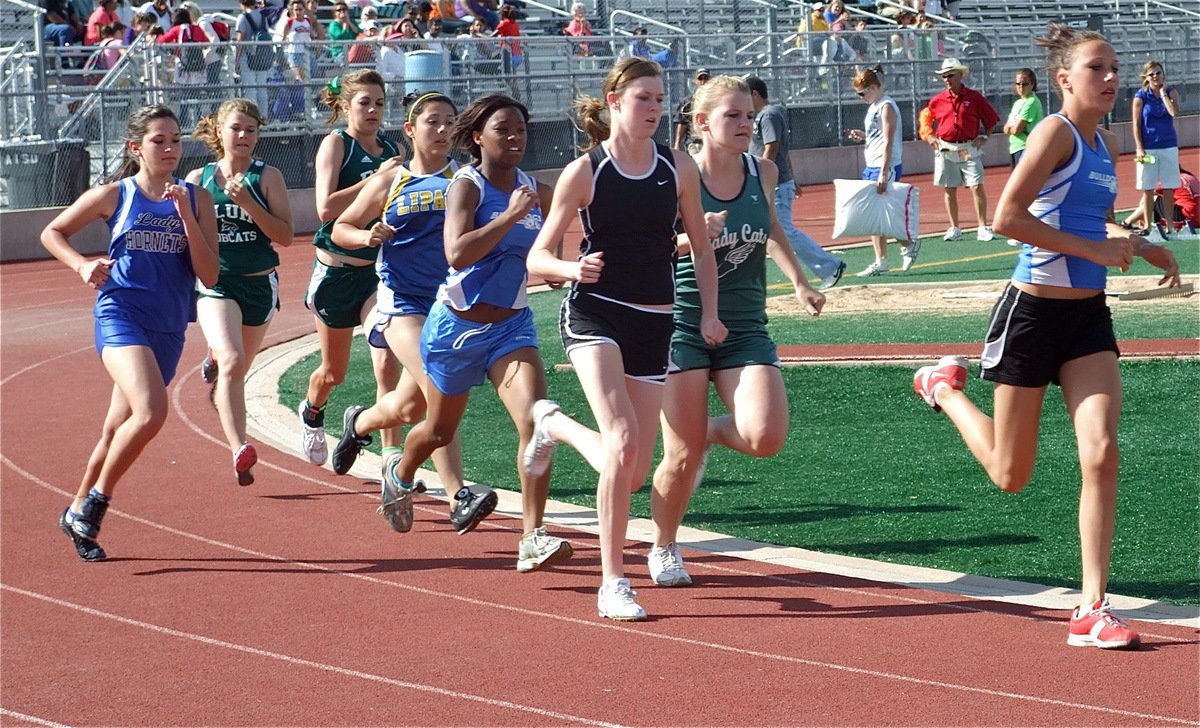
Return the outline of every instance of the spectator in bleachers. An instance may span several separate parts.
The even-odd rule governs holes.
[[[373,5],[367,5],[360,10],[359,25],[360,29],[367,20],[379,20],[378,11]],[[382,24],[379,29],[382,33]]]
[[[216,87],[220,85],[223,67],[224,53],[226,49],[225,44],[230,38],[230,30],[228,24],[218,19],[215,14],[205,14],[193,0],[185,0],[179,7],[187,9],[192,23],[196,24],[204,31],[208,44],[205,53],[205,78],[215,98],[220,98],[221,92]]]
[[[823,12],[825,6],[823,2],[816,2],[812,6],[808,15],[800,23],[797,29],[797,46],[807,53],[810,59],[819,59],[822,54],[826,32],[829,30],[829,25],[825,20]]]
[[[351,41],[360,34],[361,30],[350,16],[349,7],[345,0],[338,0],[333,7],[334,16],[326,28],[326,35],[331,42],[329,48],[329,56],[336,61],[341,61],[346,53],[348,44],[343,41]]]
[[[193,23],[188,9],[181,6],[174,11],[171,28],[157,38],[157,43],[176,47],[172,56],[174,67],[174,84],[181,87],[200,86],[206,83],[204,51],[209,41],[202,28]],[[203,112],[199,107],[199,92],[178,89],[179,97],[171,102],[180,109],[180,119],[185,127],[192,127]]]
[[[310,66],[310,46],[319,24],[308,8],[304,0],[292,0],[288,7],[288,14],[281,20],[280,37],[284,44],[284,54],[288,65],[296,81],[304,83],[311,73]]]
[[[125,26],[118,20],[111,23],[102,24],[99,29],[99,41],[96,45],[96,49],[88,58],[83,67],[85,83],[92,85],[100,83],[109,70],[113,68],[123,55],[123,45],[121,37]]]
[[[853,77],[854,69],[848,65],[859,59],[852,46],[846,41],[843,24],[839,22],[832,25],[824,44],[820,67],[818,72],[823,78],[822,86],[827,86],[833,83],[833,74],[845,77]]]
[[[367,19],[360,24],[361,32],[356,42],[352,45],[347,53],[347,61],[352,66],[363,67],[367,66],[374,67],[378,48],[378,42],[380,35],[380,27],[378,21],[373,19]]]
[[[43,0],[42,7],[47,11],[44,17],[43,40],[58,46],[69,46],[80,42],[86,34],[86,24],[81,21],[78,14],[68,0]]]
[[[427,33],[429,29],[429,22],[432,15],[433,8],[432,3],[427,0],[423,0],[414,5],[410,3],[409,17],[412,17],[419,36],[424,37]]]
[[[936,23],[923,12],[919,12],[916,16],[915,23],[915,44],[917,59],[922,60],[931,60],[945,55],[944,41],[941,34],[936,28]]]
[[[850,15],[842,0],[833,0],[823,12],[823,16],[827,25],[831,28],[836,24],[840,22],[844,26],[848,25],[850,21]]]
[[[127,47],[132,45],[135,39],[152,28],[157,28],[161,29],[158,25],[156,17],[148,14],[135,13],[133,17],[133,21],[131,25],[125,29],[123,40],[123,44]]]
[[[421,38],[419,31],[412,18],[406,16],[392,25],[390,29],[385,31],[385,41],[391,40],[394,41],[400,40],[409,41],[403,45],[406,50],[413,50],[424,49],[424,44],[418,42]]]
[[[270,92],[269,79],[274,69],[275,49],[271,47],[264,50],[262,46],[244,47],[242,43],[255,41],[269,27],[267,19],[257,0],[240,0],[241,12],[235,30],[235,36],[237,43],[233,65],[239,75],[243,96],[253,101],[257,107],[265,113],[270,107]]]
[[[652,52],[647,41],[647,31],[645,27],[637,27],[633,32],[633,37],[628,46],[627,55],[649,60]]]
[[[435,0],[430,18],[431,20],[438,19],[442,20],[443,32],[449,35],[457,33],[466,28],[466,24],[458,14],[457,3],[453,0]]]
[[[494,35],[500,38],[501,50],[505,73],[511,73],[519,67],[523,60],[523,53],[521,43],[518,39],[521,34],[516,8],[512,5],[506,4],[500,8],[501,19],[495,28]]]
[[[984,174],[981,149],[987,141],[989,131],[999,122],[999,116],[983,94],[965,85],[963,79],[968,67],[956,58],[945,58],[938,72],[947,88],[931,99],[928,105],[932,116],[933,133],[927,141],[935,151],[934,185],[944,189],[944,199],[950,225],[944,236],[945,241],[961,240],[957,191],[964,184],[971,189],[978,226],[976,239],[985,242],[995,237],[987,222],[987,200],[983,184]]]
[[[494,30],[499,23],[501,19],[497,9],[497,4],[495,0],[457,0],[458,4],[456,8],[458,16],[465,19],[465,16],[470,16],[474,19],[479,19],[483,21],[488,31]]]
[[[151,0],[138,8],[138,13],[153,15],[156,21],[165,33],[169,31],[173,25],[173,12],[171,4],[166,0]]]
[[[903,12],[898,16],[896,32],[892,33],[889,40],[889,59],[894,60],[916,60],[915,40],[916,13]]]
[[[1177,90],[1167,84],[1164,67],[1160,62],[1152,60],[1144,64],[1142,72],[1142,87],[1135,94],[1132,103],[1132,134],[1135,147],[1136,187],[1142,194],[1142,208],[1152,210],[1154,189],[1160,182],[1165,189],[1173,190],[1179,186],[1179,154],[1177,136],[1173,121],[1179,111],[1179,96]],[[1165,216],[1167,220],[1174,220],[1174,203],[1171,194],[1164,197]],[[1169,233],[1164,225],[1159,231],[1165,238]]]
[[[652,54],[651,59],[657,63],[665,70],[677,68],[680,63],[679,56],[680,40],[676,38],[670,41],[667,47]]]
[[[472,41],[464,44],[464,60],[472,72],[490,75],[497,75],[500,71],[500,52],[495,40],[491,36],[485,21],[481,18],[473,18],[464,37]]]
[[[1020,68],[1016,73],[1013,85],[1017,95],[1002,131],[1009,137],[1009,151],[1011,164],[1014,169],[1025,149],[1028,135],[1033,128],[1044,116],[1044,110],[1040,99],[1037,95],[1037,78],[1032,68]]]
[[[428,29],[424,35],[426,41],[425,46],[430,50],[434,50],[446,57],[452,56],[449,45],[443,35],[443,21],[439,18],[430,17]]]
[[[97,0],[95,8],[89,17],[86,26],[84,44],[90,46],[97,45],[101,42],[100,26],[120,22],[116,12],[117,0]]]
[[[852,47],[858,58],[863,59],[868,58],[873,55],[871,47],[871,38],[868,31],[866,18],[858,18],[855,22],[853,28],[853,32],[846,34],[847,43]]]
[[[960,16],[960,0],[945,0],[944,5],[944,12],[946,17],[956,20],[958,20]]]
[[[586,16],[586,8],[582,2],[577,2],[572,5],[572,19],[565,26],[562,31],[564,35],[578,38],[594,35],[593,30]],[[591,56],[591,50],[589,44],[585,41],[578,41],[573,44],[575,56]]]
[[[134,9],[130,7],[126,0],[117,0],[115,12],[119,21],[127,28],[132,26],[135,14]]]
[[[416,31],[410,19],[406,18],[396,24],[404,28],[404,31],[390,33],[385,38],[379,50],[377,69],[386,84],[387,94],[387,120],[392,123],[403,120],[404,103],[405,55],[404,40],[414,38]]]

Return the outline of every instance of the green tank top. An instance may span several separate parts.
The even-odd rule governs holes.
[[[383,154],[379,156],[371,155],[351,136],[344,130],[332,131],[343,139],[344,155],[337,182],[337,190],[345,189],[372,175],[386,159],[398,155],[398,146],[380,133],[377,138],[383,148]],[[330,221],[321,224],[313,239],[313,245],[324,250],[343,256],[365,260],[374,260],[378,254],[378,248],[345,249],[335,244],[332,240],[331,234],[334,222]]]
[[[199,185],[209,191],[213,197],[218,228],[220,273],[242,275],[270,270],[278,266],[279,257],[269,238],[252,219],[248,212],[232,201],[216,181],[217,163],[209,163],[203,168]],[[269,210],[262,188],[261,174],[265,166],[261,160],[254,160],[242,179],[259,204]]]
[[[760,182],[757,159],[749,154],[742,154],[746,174],[742,189],[733,200],[716,199],[702,182],[701,195],[703,209],[707,212],[728,211],[725,228],[721,235],[711,240],[716,259],[718,275],[718,314],[723,323],[736,322],[766,322],[766,245],[771,229],[769,202]],[[682,256],[677,260],[675,316],[698,324],[701,311],[700,297],[691,256]]]

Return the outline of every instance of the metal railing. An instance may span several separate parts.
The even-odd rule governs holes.
[[[161,100],[177,110],[189,135],[197,118],[214,110],[223,98],[241,95],[260,99],[268,118],[260,153],[266,162],[282,169],[290,186],[310,186],[315,145],[327,130],[328,110],[313,103],[327,80],[352,67],[347,48],[331,53],[334,43],[314,43],[306,81],[298,81],[281,56],[271,70],[256,78],[234,67],[235,44],[226,45],[211,80],[198,84],[178,83],[175,47],[143,42],[135,43],[97,85],[84,85],[76,49],[46,49],[43,59],[48,69],[39,87],[29,73],[8,74],[0,82],[0,149],[4,154],[0,178],[0,206],[16,207],[63,203],[64,195],[99,178],[119,160],[125,122],[132,108]],[[385,129],[398,138],[404,114],[399,100],[404,91],[439,90],[449,94],[462,109],[469,100],[494,90],[514,95],[529,107],[536,132],[524,165],[532,169],[558,167],[573,158],[582,139],[569,120],[570,104],[579,93],[597,94],[613,55],[576,56],[572,37],[522,37],[525,61],[515,70],[503,54],[485,57],[484,49],[495,44],[495,39],[446,38],[444,55],[420,46],[410,46],[405,80],[390,83]],[[861,62],[823,64],[808,45],[796,46],[797,34],[779,31],[770,42],[783,49],[774,61],[751,42],[763,34],[725,35],[732,49],[720,57],[704,55],[704,39],[687,38],[681,66],[666,71],[666,105],[661,136],[666,141],[674,108],[690,94],[693,69],[702,64],[715,74],[757,74],[769,83],[772,98],[790,108],[794,148],[843,145],[841,130],[858,124],[864,109],[849,82]],[[857,34],[870,47],[869,62],[884,65],[886,89],[901,105],[906,137],[911,138],[919,107],[943,86],[935,73],[941,59],[935,54],[925,58],[907,40],[917,32],[890,27]],[[1002,114],[1011,102],[1010,80],[1016,68],[1029,65],[1033,49],[1028,30],[997,27],[984,29],[998,46],[995,56],[965,59],[971,67],[968,84],[985,92]],[[1127,63],[1153,51],[1170,70],[1200,67],[1200,23],[1179,23],[1166,27],[1120,28],[1110,34]],[[1186,115],[1200,112],[1200,89],[1194,79],[1176,74]],[[31,51],[25,46],[0,55],[0,66],[28,69]],[[961,34],[956,27],[937,32],[948,55],[960,51]],[[589,37],[593,49],[624,45],[624,35]],[[190,142],[183,166],[208,157],[198,142]],[[1122,96],[1112,120],[1128,120],[1129,102]],[[40,120],[49,133],[38,133],[31,109],[47,109]],[[1159,49],[1146,48],[1147,32],[1159,39]],[[1057,104],[1042,83],[1048,111]],[[271,44],[243,43],[241,49]]]

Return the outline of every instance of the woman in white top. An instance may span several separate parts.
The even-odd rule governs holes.
[[[868,106],[864,121],[864,129],[852,129],[847,131],[848,138],[856,142],[865,142],[865,163],[861,179],[875,181],[878,194],[886,193],[889,182],[899,181],[902,171],[902,124],[897,103],[882,91],[882,68],[878,65],[872,69],[864,69],[857,74],[853,82],[857,94]],[[872,235],[872,242],[875,253],[875,261],[856,275],[863,277],[886,275],[890,272],[886,254],[887,239],[881,235]],[[902,241],[902,271],[908,271],[916,260],[920,246],[920,240]]]

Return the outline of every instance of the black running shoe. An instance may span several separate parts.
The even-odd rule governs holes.
[[[471,531],[485,518],[493,512],[498,502],[498,498],[495,492],[488,486],[476,484],[472,486],[464,486],[455,494],[456,504],[450,516],[450,521],[460,536]]]
[[[355,434],[354,425],[357,418],[366,408],[356,405],[352,405],[345,410],[343,421],[344,430],[341,438],[333,450],[331,459],[334,472],[339,475],[345,475],[354,464],[362,448],[371,444],[372,440],[371,435],[359,436]]]
[[[205,383],[212,384],[217,380],[218,374],[218,365],[212,355],[211,350],[208,350],[201,367],[201,372],[202,378]]]
[[[74,519],[70,524],[76,534],[86,539],[95,540],[100,532],[101,525],[109,503],[89,493],[82,506],[81,513],[76,515]]]
[[[107,558],[106,553],[95,540],[83,537],[76,533],[71,523],[67,522],[68,508],[60,515],[60,527],[64,533],[71,537],[75,546],[78,556],[85,561],[101,561]]]

